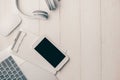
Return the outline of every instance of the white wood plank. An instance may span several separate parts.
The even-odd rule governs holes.
[[[49,15],[49,16],[48,20],[40,20],[40,25],[39,23],[40,27],[40,35],[45,35],[51,38],[55,43],[60,45],[59,42],[60,38],[59,37],[60,33],[59,35],[60,32],[59,27],[59,6],[55,11],[51,11],[49,10],[47,5],[44,0],[40,2],[42,3],[41,4],[40,9],[43,10],[47,11]]]
[[[120,0],[100,0],[102,1],[101,4],[102,4],[101,6],[102,10],[101,8],[102,12],[102,41],[103,39],[102,44],[102,56],[103,54],[102,61],[102,80],[120,80],[120,57],[119,59],[120,55]]]
[[[60,39],[61,47],[65,48],[67,51],[68,56],[69,54],[70,60],[68,63],[61,71],[58,75],[59,79],[62,80],[80,80],[80,0],[61,0],[60,15]]]
[[[100,50],[101,46],[100,42],[101,44],[100,37],[100,0],[81,0],[81,80],[101,80],[101,55]]]

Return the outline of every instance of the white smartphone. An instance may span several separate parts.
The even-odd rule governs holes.
[[[55,70],[56,72],[60,70],[69,60],[69,59],[68,55],[57,47],[56,46],[54,43],[55,42],[53,42],[49,39],[47,38],[49,37],[43,37],[39,39],[38,39],[33,46],[34,49],[36,53],[41,55],[51,66],[52,64],[52,66]]]

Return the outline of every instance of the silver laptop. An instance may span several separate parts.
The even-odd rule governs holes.
[[[0,80],[57,80],[56,76],[49,72],[45,70],[40,67],[38,67],[20,58],[16,56],[11,54],[10,48],[8,48],[5,50],[0,52]]]

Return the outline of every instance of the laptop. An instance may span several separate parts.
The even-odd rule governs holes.
[[[8,48],[7,49],[0,52],[0,80],[57,80],[56,76],[49,72],[44,69],[43,69],[40,67],[38,67],[32,64],[27,61],[20,58],[12,54],[11,53],[10,47]]]

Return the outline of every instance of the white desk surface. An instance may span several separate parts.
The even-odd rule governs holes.
[[[46,21],[38,20],[34,20],[27,18],[23,16],[21,16],[23,20],[22,24],[9,36],[7,37],[0,36],[0,50],[2,50],[6,48],[10,45],[12,44],[18,30],[21,28],[26,31],[28,31],[38,36],[45,35],[49,36],[55,43],[64,49],[66,49],[68,54],[70,58],[70,62],[57,74],[58,79],[61,80],[80,80],[80,14],[79,16],[80,11],[79,9],[80,7],[79,2],[80,4],[79,0],[61,0],[59,7],[56,11],[54,11],[50,12],[47,7],[45,3],[41,0],[20,0],[20,5],[22,10],[27,13],[30,14],[31,14],[32,11],[37,10],[39,9],[48,11],[50,15],[49,19]],[[0,15],[1,17],[7,15],[4,13],[9,13],[10,10],[11,12],[11,0],[0,0]],[[69,1],[69,5],[68,3]]]
[[[31,20],[31,19],[26,18],[22,17],[23,18],[23,22],[21,26],[19,27],[23,28],[36,35],[42,35],[46,34],[52,38],[56,43],[62,47],[67,50],[67,54],[69,55],[71,59],[69,63],[63,68],[61,72],[59,72],[57,76],[58,76],[59,80],[120,80],[120,57],[119,59],[120,53],[120,0],[61,0],[59,9],[56,10],[58,11],[49,12],[50,13],[50,17],[48,21]],[[48,8],[44,6],[39,2],[37,1],[43,1],[41,0],[21,0],[22,6],[21,4],[21,8],[26,12],[29,13],[33,10],[40,9],[45,9],[48,11]],[[7,38],[0,36],[0,50],[4,49],[13,42],[14,37],[17,30],[15,32],[8,37]],[[8,3],[7,0],[3,0],[0,0],[4,2],[5,1]],[[1,10],[0,16],[3,15]],[[1,1],[0,4],[4,4]],[[4,10],[7,10],[6,6]],[[0,9],[2,8],[4,7],[0,7]]]

